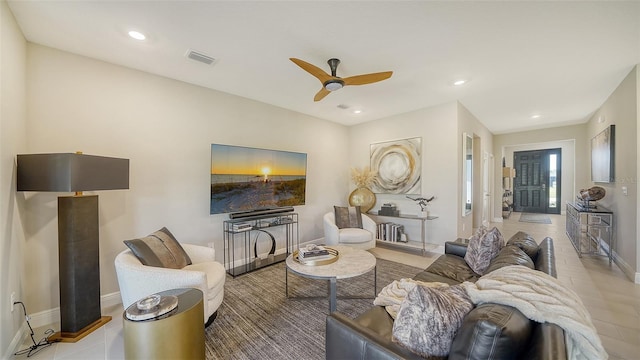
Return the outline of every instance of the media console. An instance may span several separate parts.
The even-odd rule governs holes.
[[[223,222],[224,250],[224,263],[227,273],[235,277],[285,260],[289,254],[299,247],[298,214],[292,212],[294,208],[280,208],[277,212],[275,208],[249,212],[245,212],[240,216],[231,216],[238,213],[230,214],[230,219]],[[278,244],[278,240],[284,239],[284,244]],[[259,248],[264,250],[261,254]]]

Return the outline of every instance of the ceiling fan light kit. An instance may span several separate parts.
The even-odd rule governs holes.
[[[324,82],[324,87],[329,91],[335,91],[340,89],[344,86],[344,82],[343,81],[335,80],[331,80],[325,83]]]
[[[336,58],[329,59],[327,62],[329,64],[331,71],[331,76],[316,66],[296,58],[290,58],[291,61],[318,79],[319,79],[323,86],[319,92],[314,96],[314,101],[320,101],[331,92],[338,90],[348,85],[363,85],[378,82],[390,78],[393,72],[391,71],[353,76],[345,78],[341,78],[336,75],[337,67],[341,61]]]

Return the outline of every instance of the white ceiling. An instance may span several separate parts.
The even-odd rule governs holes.
[[[347,125],[355,124],[458,100],[495,134],[584,122],[605,100],[640,59],[640,2],[519,2],[279,1],[107,1],[9,0],[8,4],[28,41],[233,94]],[[334,57],[341,59],[338,76],[344,77],[373,72],[395,71],[390,79],[370,85],[350,86],[329,95],[318,103],[312,99],[321,86],[320,82],[291,62],[289,57],[297,57],[328,71],[327,59]],[[212,66],[189,60],[185,55],[190,48],[218,59]],[[141,43],[126,36],[131,28],[146,33],[149,39]],[[459,78],[470,79],[467,84],[457,87],[451,84]],[[353,114],[352,109],[362,109],[362,114]],[[341,104],[349,105],[347,110],[337,108]]]

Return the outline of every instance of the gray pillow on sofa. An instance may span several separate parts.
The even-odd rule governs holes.
[[[423,357],[436,356],[446,356],[449,352],[453,340],[467,313],[472,309],[473,305],[464,288],[460,285],[456,285],[441,287],[427,287],[418,285],[408,293],[400,308],[396,319],[393,324],[393,341],[405,347],[415,353]]]
[[[123,241],[143,265],[168,268],[176,269],[180,269],[193,263],[180,244],[166,227],[163,228],[143,238]]]
[[[471,269],[479,275],[483,275],[488,267],[492,259],[497,256],[500,250],[504,245],[504,239],[499,230],[495,227],[488,231],[487,232],[485,226],[481,226],[469,241],[468,247],[464,259]]]
[[[352,207],[344,207],[334,206],[335,218],[335,222],[336,226],[340,229],[345,228],[363,228],[361,212],[360,206]]]

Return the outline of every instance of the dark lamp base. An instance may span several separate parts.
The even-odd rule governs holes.
[[[113,318],[110,316],[102,316],[101,318],[90,324],[84,328],[77,332],[69,333],[71,332],[57,332],[47,338],[51,342],[64,342],[73,343],[77,342],[85,337],[97,329],[109,322]]]

